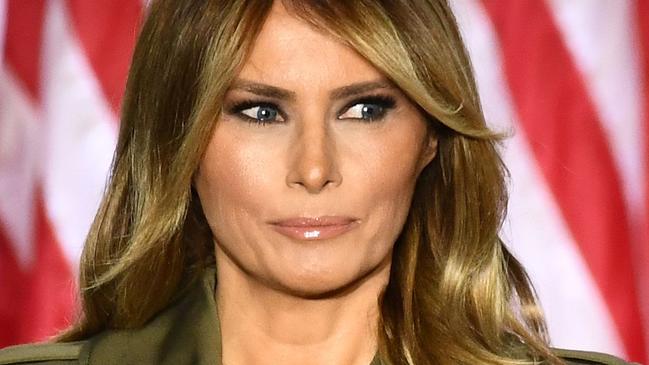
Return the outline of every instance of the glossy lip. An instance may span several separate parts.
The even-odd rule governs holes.
[[[323,216],[314,218],[304,217],[297,217],[270,222],[271,226],[278,232],[288,237],[300,240],[321,240],[333,238],[341,235],[355,228],[358,224],[358,219],[349,217],[337,216]]]

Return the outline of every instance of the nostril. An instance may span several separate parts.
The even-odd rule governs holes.
[[[340,173],[334,167],[326,169],[316,168],[305,170],[300,170],[298,169],[290,171],[287,177],[287,184],[291,187],[301,187],[305,189],[310,193],[318,193],[329,185],[338,186],[342,180]]]

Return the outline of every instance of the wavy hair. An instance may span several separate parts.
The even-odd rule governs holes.
[[[530,282],[522,266],[507,249],[498,235],[507,205],[506,171],[497,149],[500,137],[486,126],[470,64],[454,17],[446,0],[282,0],[286,8],[296,16],[353,48],[395,83],[420,108],[438,139],[438,155],[419,175],[406,224],[395,245],[389,283],[379,299],[381,314],[378,337],[380,354],[393,365],[562,363],[548,348],[545,325]],[[186,283],[199,279],[206,267],[214,264],[214,243],[192,181],[221,110],[224,95],[242,65],[273,3],[267,0],[153,0],[136,45],[124,99],[118,143],[106,192],[85,244],[80,269],[82,312],[76,324],[58,338],[61,342],[82,339],[106,329],[139,327],[180,296]]]

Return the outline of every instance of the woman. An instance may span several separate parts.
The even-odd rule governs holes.
[[[469,62],[453,17],[445,1],[189,1],[159,0],[152,3],[133,57],[110,184],[88,238],[81,263],[82,316],[55,344],[13,348],[0,355],[0,364],[48,361],[63,364],[422,364],[625,363],[605,355],[549,349],[542,318],[524,270],[497,237],[506,204],[505,171],[496,149],[498,137],[485,126]]]

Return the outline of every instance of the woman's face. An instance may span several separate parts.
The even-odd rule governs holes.
[[[355,51],[288,14],[281,5],[276,5],[267,19],[244,66],[224,100],[224,107],[200,166],[195,183],[206,216],[215,238],[217,259],[231,263],[241,274],[266,285],[307,296],[319,295],[349,286],[373,273],[388,272],[392,249],[407,216],[416,180],[423,167],[434,158],[437,140],[427,137],[425,121],[415,106],[376,69]]]

